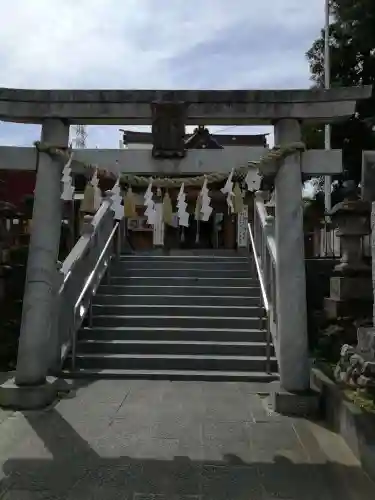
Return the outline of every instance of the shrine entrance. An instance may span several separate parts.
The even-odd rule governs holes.
[[[45,406],[54,400],[56,388],[47,378],[47,374],[59,372],[69,353],[75,369],[78,337],[85,316],[91,321],[94,307],[98,326],[106,330],[123,326],[125,310],[129,329],[166,331],[171,328],[217,332],[226,326],[229,332],[253,332],[252,325],[265,321],[265,359],[269,365],[273,340],[281,387],[290,393],[304,394],[310,386],[307,328],[306,295],[302,201],[302,175],[336,175],[342,171],[342,153],[336,150],[307,150],[301,140],[301,124],[314,122],[328,123],[354,115],[357,101],[371,96],[371,87],[270,91],[222,90],[165,91],[157,90],[125,91],[45,91],[0,89],[0,113],[3,120],[42,124],[41,141],[32,148],[0,147],[0,168],[19,168],[20,164],[37,171],[28,264],[15,380],[0,390],[3,406],[23,409]],[[217,292],[217,277],[202,276],[201,269],[196,276],[175,276],[175,269],[163,269],[156,260],[144,268],[131,270],[128,262],[134,256],[124,255],[124,225],[143,217],[153,248],[165,248],[166,231],[175,231],[175,243],[189,248],[197,244],[210,248],[221,247],[220,232],[226,249],[237,247],[249,250],[256,269],[241,267],[230,279],[241,280],[241,289],[249,289],[248,282],[259,283],[263,306],[255,308],[259,317],[229,315],[227,305],[222,308],[226,316],[197,315],[203,306],[194,302],[190,315],[175,313],[178,323],[171,323],[170,302],[163,305],[167,313],[159,315],[159,304],[141,304],[138,315],[130,310],[126,297],[133,297],[133,287],[148,287],[159,295],[169,289],[174,299],[181,287],[194,285],[199,274],[203,288]],[[69,127],[75,124],[152,125],[153,150],[70,150],[69,145]],[[190,149],[185,141],[185,125],[275,125],[275,149],[241,147]],[[61,229],[62,201],[70,202],[74,194],[74,176],[82,172],[88,180],[83,200],[87,208],[83,213],[82,235],[62,265],[57,262]],[[219,371],[216,359],[209,354],[202,369],[201,354],[198,365],[188,363],[188,369],[243,373],[250,367],[243,355],[233,358],[224,354],[225,369]],[[92,301],[105,275],[113,289],[114,301],[99,307]],[[269,193],[260,190],[261,175],[274,179],[275,207],[269,211]],[[186,370],[174,354],[172,370]],[[145,357],[137,355],[131,367],[126,354],[126,371]],[[254,373],[259,374],[258,355],[252,356]],[[103,314],[104,306],[111,308],[109,324]],[[98,185],[104,179],[111,180],[111,188]],[[179,228],[173,229],[173,217],[177,214]],[[160,369],[157,355],[151,369]],[[142,364],[142,371],[149,373],[149,365]],[[185,310],[186,304],[178,303],[175,307]],[[207,272],[204,261],[201,265],[203,274]],[[223,214],[222,220],[215,219],[217,214]]]
[[[164,247],[169,250],[182,249],[203,249],[218,248],[215,238],[214,231],[214,217],[210,218],[210,220],[205,222],[195,220],[194,215],[190,213],[189,220],[189,226],[184,228],[167,226],[165,230],[164,243]]]

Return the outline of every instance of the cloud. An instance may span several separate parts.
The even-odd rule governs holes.
[[[309,0],[308,7],[300,0],[189,0],[75,0],[3,0],[0,24],[0,87],[40,88],[276,88],[301,88],[309,86],[309,73],[305,53],[319,33],[324,21],[324,0]],[[0,123],[0,143],[26,145],[38,138],[40,127]],[[89,127],[89,146],[117,147],[119,134],[116,127]]]

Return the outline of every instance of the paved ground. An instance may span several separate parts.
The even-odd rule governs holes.
[[[5,500],[97,500],[268,500],[272,499],[305,500],[366,500],[375,497],[375,487],[360,470],[357,463],[341,439],[320,426],[303,420],[287,419],[268,412],[263,398],[254,393],[254,386],[246,384],[121,381],[99,381],[87,383],[48,411],[27,413],[1,413],[0,418],[0,457],[2,469],[0,481],[0,499]]]

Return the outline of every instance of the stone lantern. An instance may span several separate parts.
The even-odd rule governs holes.
[[[335,205],[330,212],[333,227],[337,229],[337,235],[340,239],[341,252],[342,256],[340,262],[335,268],[335,272],[345,275],[356,275],[369,272],[371,267],[365,263],[363,259],[362,244],[363,237],[370,233],[370,207],[369,203],[361,200],[346,199]]]
[[[334,275],[330,280],[330,297],[325,299],[325,309],[329,317],[333,318],[342,317],[352,317],[357,318],[371,316],[372,304],[372,293],[371,268],[363,259],[363,237],[370,234],[370,204],[357,198],[353,191],[341,202],[335,205],[328,215],[331,217],[332,225],[337,231],[337,235],[340,239],[341,259],[334,269]]]

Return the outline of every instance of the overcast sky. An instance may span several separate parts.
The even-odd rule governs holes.
[[[324,0],[31,0],[1,0],[0,35],[0,87],[38,88],[147,89],[265,89],[306,88],[310,86],[308,65],[304,55],[324,25]],[[9,124],[0,122],[0,145],[31,145],[39,136],[39,126]],[[88,147],[118,147],[119,127],[89,127]],[[273,130],[266,127],[238,127],[225,131],[229,133],[254,133]],[[216,127],[217,132],[225,127]]]

